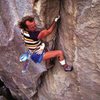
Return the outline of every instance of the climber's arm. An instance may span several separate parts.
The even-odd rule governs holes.
[[[49,35],[51,32],[52,34],[53,29],[55,28],[56,22],[54,21],[51,25],[49,29],[45,29],[40,32],[38,36],[38,39],[42,39]]]
[[[38,36],[38,39],[42,39],[49,35],[51,32],[52,34],[52,32],[55,27],[56,23],[60,17],[61,16],[57,16],[57,18],[55,18],[55,19],[49,28],[50,29],[46,29],[40,32]]]

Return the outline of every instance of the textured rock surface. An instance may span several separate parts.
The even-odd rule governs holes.
[[[23,42],[20,35],[18,30],[15,28],[14,27],[16,26],[14,26],[19,19],[20,18],[23,16],[32,14],[32,1],[30,0],[22,0],[24,1],[18,0],[14,0],[16,1],[10,0],[12,1],[5,0],[1,0],[0,3],[0,10],[1,8],[0,15],[0,23],[1,21],[0,28],[0,74],[1,78],[4,82],[7,87],[11,90],[12,94],[16,96],[18,100],[22,99],[23,100],[31,100],[31,99],[36,92],[37,85],[38,79],[40,76],[40,75],[45,69],[41,70],[43,69],[38,70],[38,66],[40,65],[36,65],[34,64],[30,65],[29,71],[25,74],[22,74],[21,71],[23,67],[21,66],[23,66],[19,61],[19,57],[22,52],[24,52],[25,46],[24,48]],[[15,29],[15,34],[14,32]]]
[[[99,47],[100,41],[100,0],[44,0],[22,0],[24,1],[18,0],[14,0],[16,1],[10,0],[11,1],[5,0],[1,0],[0,3],[0,59],[0,77],[4,82],[7,87],[11,90],[12,94],[16,96],[18,100],[22,99],[23,100],[79,100],[99,100],[100,98],[100,45]],[[42,78],[42,80],[41,87],[39,87],[37,83],[40,76],[45,70],[46,69],[40,69],[39,71],[38,67],[43,68],[45,64],[40,65],[36,65],[31,62],[29,69],[27,73],[23,75],[21,72],[22,68],[22,64],[20,63],[18,59],[20,55],[24,50],[23,40],[22,42],[21,36],[17,30],[16,28],[14,34],[14,26],[17,21],[23,16],[30,14],[32,14],[32,12],[37,12],[41,21],[41,24],[39,21],[36,17],[37,25],[40,27],[49,27],[53,20],[59,13],[60,10],[61,20],[58,26],[58,32],[55,27],[55,29],[52,35],[51,34],[47,40],[47,41],[51,40],[51,39],[56,36],[53,34],[56,34],[57,41],[56,48],[64,51],[65,57],[68,63],[74,66],[74,71],[70,73],[65,73],[59,64],[56,60],[56,65],[51,69],[46,72]],[[37,94],[36,99],[34,96],[36,92]],[[38,15],[34,14],[34,17]]]

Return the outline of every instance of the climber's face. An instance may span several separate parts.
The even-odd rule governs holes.
[[[29,31],[35,31],[36,27],[36,24],[34,20],[32,21],[26,21],[27,29]]]

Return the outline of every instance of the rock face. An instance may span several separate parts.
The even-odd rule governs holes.
[[[1,21],[0,28],[0,78],[10,90],[12,94],[19,100],[100,100],[100,45],[99,47],[100,41],[100,14],[100,0],[32,0],[14,0],[16,1],[10,0],[0,0],[0,23]],[[28,71],[24,74],[21,73],[22,68],[22,64],[19,62],[19,58],[20,54],[24,52],[25,48],[20,34],[18,30],[15,26],[16,22],[21,18],[26,15],[30,15],[30,14],[35,16],[35,19],[37,23],[38,27],[44,28],[42,27],[48,28],[56,16],[60,13],[61,19],[54,31],[46,40],[49,41],[54,37],[57,38],[55,42],[50,43],[50,47],[55,44],[56,49],[60,49],[64,51],[65,56],[66,60],[69,64],[74,66],[74,71],[66,73],[60,65],[57,60],[55,66],[47,71],[46,71],[44,63],[37,65],[31,61]],[[44,72],[45,72],[41,78],[40,75]]]

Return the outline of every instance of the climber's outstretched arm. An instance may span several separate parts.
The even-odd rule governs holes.
[[[52,32],[55,27],[56,23],[60,17],[59,15],[56,19],[55,17],[55,19],[51,25],[49,29],[42,30],[39,34],[38,37],[38,39],[42,39],[49,35],[51,32],[52,34]]]
[[[50,27],[49,29],[45,29],[40,32],[38,36],[38,39],[42,39],[49,35],[51,32],[52,34],[53,29],[54,30],[56,23],[57,22],[53,22]]]

